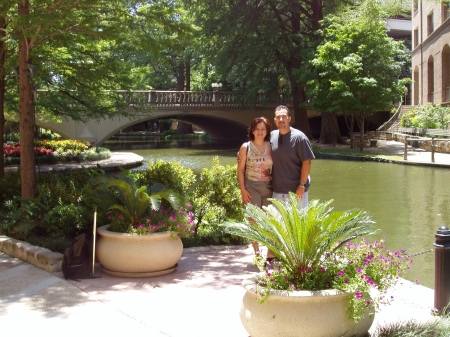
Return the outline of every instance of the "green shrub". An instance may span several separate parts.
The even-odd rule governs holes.
[[[45,214],[44,214],[41,225],[49,237],[63,237],[71,240],[78,235],[82,233],[86,233],[90,226],[93,220],[93,214],[92,210],[85,206],[72,204],[63,204],[55,207]]]
[[[136,173],[137,182],[141,185],[151,186],[159,182],[167,188],[177,191],[183,195],[187,195],[190,188],[196,179],[195,175],[191,169],[185,168],[178,162],[166,162],[162,160],[159,160],[155,162],[150,162],[146,170]]]
[[[17,239],[27,241],[32,237],[36,240],[41,237],[62,237],[71,240],[80,233],[92,233],[93,216],[96,207],[91,180],[99,174],[98,172],[85,170],[80,171],[66,171],[62,173],[51,172],[47,174],[37,176],[37,197],[33,199],[23,200],[19,197],[20,191],[16,193],[15,203],[11,204],[7,219],[3,227],[5,234]],[[98,219],[104,218],[104,213],[100,212]],[[103,224],[98,220],[99,226]],[[20,176],[18,180],[20,186]]]
[[[417,107],[404,114],[403,114],[400,125],[403,127],[415,128],[434,129],[447,129],[450,122],[450,108],[444,107],[438,104],[434,106],[430,103]]]
[[[14,197],[21,194],[21,181],[20,172],[19,171],[15,172],[11,172],[4,176],[0,177],[0,211],[7,211],[7,206],[6,208],[5,202],[9,201],[10,203],[14,198]]]
[[[199,183],[192,193],[191,199],[194,207],[193,211],[197,218],[198,226],[206,226],[211,227],[207,230],[214,233],[215,238],[226,238],[225,231],[221,228],[214,228],[219,224],[227,220],[242,221],[244,216],[240,191],[236,176],[236,165],[228,165],[226,166],[220,165],[218,157],[215,157],[212,162],[212,166],[210,169],[204,168],[199,179]]]

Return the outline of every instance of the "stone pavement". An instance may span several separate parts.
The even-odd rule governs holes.
[[[150,278],[125,278],[108,276],[96,265],[95,274],[101,278],[64,281],[61,273],[49,273],[32,265],[0,252],[0,332],[14,332],[21,336],[37,332],[50,336],[64,336],[95,335],[117,336],[125,334],[133,336],[162,337],[249,337],[240,322],[239,313],[244,291],[240,285],[243,279],[254,276],[258,271],[252,264],[253,255],[251,247],[233,246],[217,246],[185,249],[174,273]],[[371,332],[376,329],[377,325],[400,321],[405,322],[413,319],[422,322],[432,319],[431,310],[433,306],[433,290],[403,280],[393,292],[395,299],[391,305],[383,308],[376,316]]]
[[[151,278],[131,279],[109,276],[97,266],[95,274],[102,278],[84,279],[78,282],[64,280],[60,272],[49,272],[0,251],[0,333],[13,332],[19,336],[34,333],[56,336],[105,335],[116,336],[124,334],[136,336],[163,337],[249,337],[238,317],[244,290],[240,285],[243,279],[254,276],[258,271],[252,264],[252,249],[248,247],[213,247],[185,248],[175,273]],[[395,299],[390,306],[382,307],[370,331],[383,324],[413,320],[424,322],[434,318],[431,313],[434,303],[434,290],[402,280],[392,293]],[[435,154],[435,164],[431,163],[431,153],[408,148],[408,164],[448,167],[450,163],[450,154]],[[368,148],[363,151],[403,155],[404,144],[392,141],[378,141],[378,148]],[[109,160],[108,164],[111,169],[128,163],[127,156],[136,165],[139,161],[135,154],[120,153]],[[313,144],[321,149],[331,147]],[[103,168],[105,163],[99,162]]]

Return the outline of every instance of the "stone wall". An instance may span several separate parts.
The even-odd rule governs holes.
[[[36,266],[50,272],[60,272],[62,267],[62,261],[63,255],[60,253],[53,252],[48,249],[32,245],[26,242],[14,239],[4,236],[0,236],[0,250],[9,255],[20,259]]]
[[[450,139],[444,139],[440,140],[436,139],[434,141],[434,151],[437,153],[450,153]],[[429,140],[420,140],[408,139],[408,145],[428,151],[432,152],[432,143],[431,139]],[[392,134],[392,140],[404,143],[405,141],[405,135],[399,134]],[[385,138],[388,139],[388,137]]]

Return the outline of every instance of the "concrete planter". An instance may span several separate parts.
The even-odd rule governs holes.
[[[155,233],[148,235],[134,235],[123,233],[112,232],[108,230],[109,225],[97,228],[96,256],[102,266],[102,269],[107,273],[115,276],[128,277],[144,277],[164,275],[174,271],[183,251],[183,245],[181,239],[177,236],[171,236],[171,232],[165,232]]]
[[[240,316],[243,326],[252,337],[270,337],[279,336],[288,337],[293,336],[312,337],[365,336],[373,323],[374,317],[367,316],[357,323],[348,318],[346,310],[348,306],[348,295],[337,290],[311,291],[273,291],[266,302],[262,304],[258,302],[256,292],[256,278],[242,281],[243,286],[246,290],[243,300]]]

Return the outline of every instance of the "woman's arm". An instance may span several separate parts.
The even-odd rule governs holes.
[[[244,174],[245,170],[247,153],[247,143],[244,143],[241,147],[239,151],[239,156],[240,160],[238,161],[237,172],[238,180],[241,192],[242,200],[245,203],[249,203],[251,198],[251,196],[249,192],[245,189]]]

